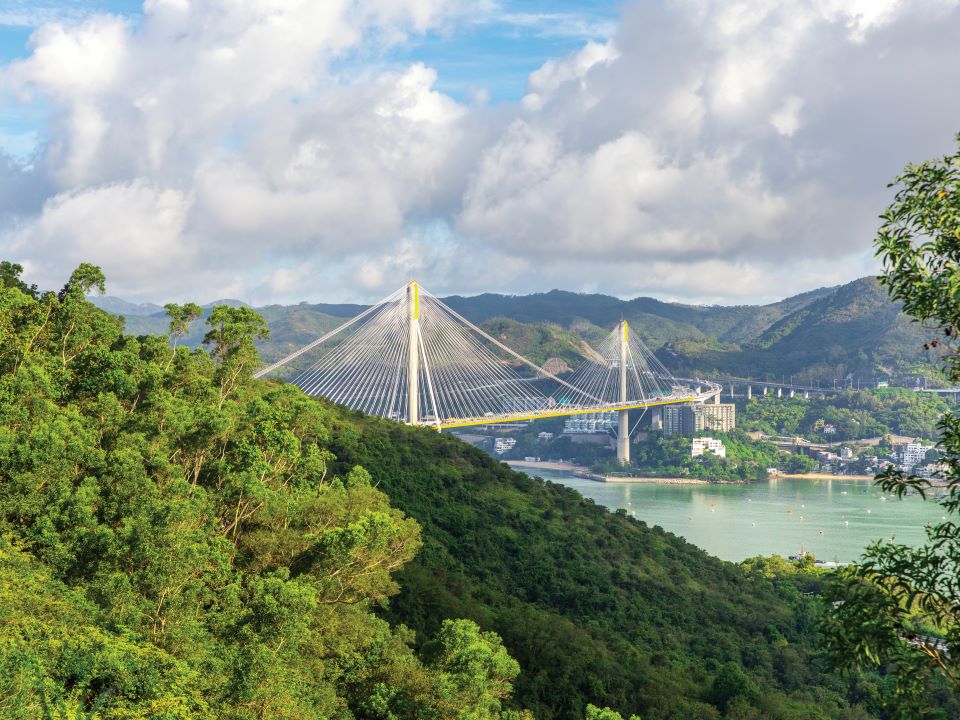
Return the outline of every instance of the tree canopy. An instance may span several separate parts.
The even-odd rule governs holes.
[[[882,667],[895,682],[890,711],[902,717],[915,717],[932,711],[927,687],[944,682],[955,697],[960,691],[960,525],[956,524],[960,501],[960,417],[949,411],[939,421],[942,470],[933,480],[890,469],[878,476],[878,485],[901,496],[907,492],[930,493],[933,481],[945,483],[945,493],[940,500],[945,520],[927,529],[927,544],[916,548],[896,543],[872,544],[858,564],[839,573],[829,592],[832,607],[825,624],[826,647],[835,665],[842,667]],[[946,346],[945,371],[950,382],[960,382],[960,361],[955,344],[960,326],[960,135],[957,153],[907,167],[894,183],[897,189],[894,200],[884,213],[875,246],[885,269],[880,281],[912,317],[936,334],[927,346]]]

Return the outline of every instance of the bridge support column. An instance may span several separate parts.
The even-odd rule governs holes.
[[[720,398],[721,393],[719,390],[714,397],[714,404],[720,405],[721,401],[721,396]],[[731,388],[731,395],[732,393],[732,386]]]
[[[408,424],[413,425],[419,424],[419,289],[416,282],[410,281],[407,286],[408,343],[407,387],[408,399]]]
[[[619,410],[617,444],[617,459],[622,466],[630,463],[630,444],[629,414],[628,410]],[[628,346],[628,323],[622,319],[620,326],[620,402],[625,404],[627,400],[627,368]]]
[[[768,387],[764,386],[763,389],[763,396],[767,396],[768,392]]]
[[[747,384],[747,388],[746,395],[748,401],[752,399],[752,386]]]
[[[776,394],[778,398],[781,398],[782,396],[782,387],[778,387],[777,389],[777,393]]]
[[[789,391],[789,397],[791,398],[795,397],[795,390],[791,388]]]

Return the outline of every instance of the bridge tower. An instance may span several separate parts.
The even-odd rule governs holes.
[[[410,281],[407,285],[406,299],[407,305],[408,333],[408,354],[407,377],[408,409],[407,424],[414,425],[419,424],[419,339],[420,335],[419,318],[419,287],[415,281]]]
[[[619,403],[627,404],[628,399],[627,365],[629,332],[627,320],[621,320],[619,331],[620,339],[620,384]],[[629,411],[623,408],[619,413],[619,419],[617,441],[617,457],[620,464],[625,465],[630,462],[630,448]]]

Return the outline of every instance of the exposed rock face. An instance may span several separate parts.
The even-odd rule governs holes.
[[[568,373],[572,370],[563,359],[554,357],[548,359],[542,366],[546,372],[552,375],[559,375],[564,373]]]

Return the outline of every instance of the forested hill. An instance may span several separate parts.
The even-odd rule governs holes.
[[[788,577],[720,562],[671,534],[587,502],[572,490],[517,474],[450,436],[358,415],[305,396],[291,386],[249,377],[257,361],[253,340],[267,334],[261,317],[247,307],[220,307],[207,318],[206,350],[171,345],[167,336],[125,336],[121,322],[85,302],[82,294],[104,283],[97,267],[82,266],[59,293],[36,293],[12,273],[0,274],[0,580],[0,718],[200,719],[306,718],[516,720],[543,718],[614,720],[619,716],[588,711],[590,701],[651,720],[662,718],[865,718],[874,714],[883,689],[870,681],[837,679],[822,672],[814,646],[818,600],[800,591],[817,589],[815,576]]]
[[[537,363],[556,356],[572,367],[584,356],[583,342],[596,343],[623,317],[676,374],[711,373],[773,379],[792,374],[799,381],[828,383],[852,373],[866,382],[885,377],[895,379],[915,372],[936,375],[922,348],[929,337],[892,304],[874,278],[863,278],[845,285],[815,290],[771,304],[759,306],[698,306],[664,302],[650,298],[622,300],[610,296],[559,291],[521,296],[486,294],[470,297],[453,296],[443,299],[446,304]],[[361,311],[362,305],[302,304],[291,306],[268,306],[260,309],[271,329],[271,339],[259,345],[266,360],[278,359]],[[162,312],[144,312],[149,306],[125,304],[114,298],[92,299],[113,314],[125,314],[130,332],[163,332],[168,321]],[[184,338],[184,343],[196,347],[203,337],[203,321],[198,320]]]

